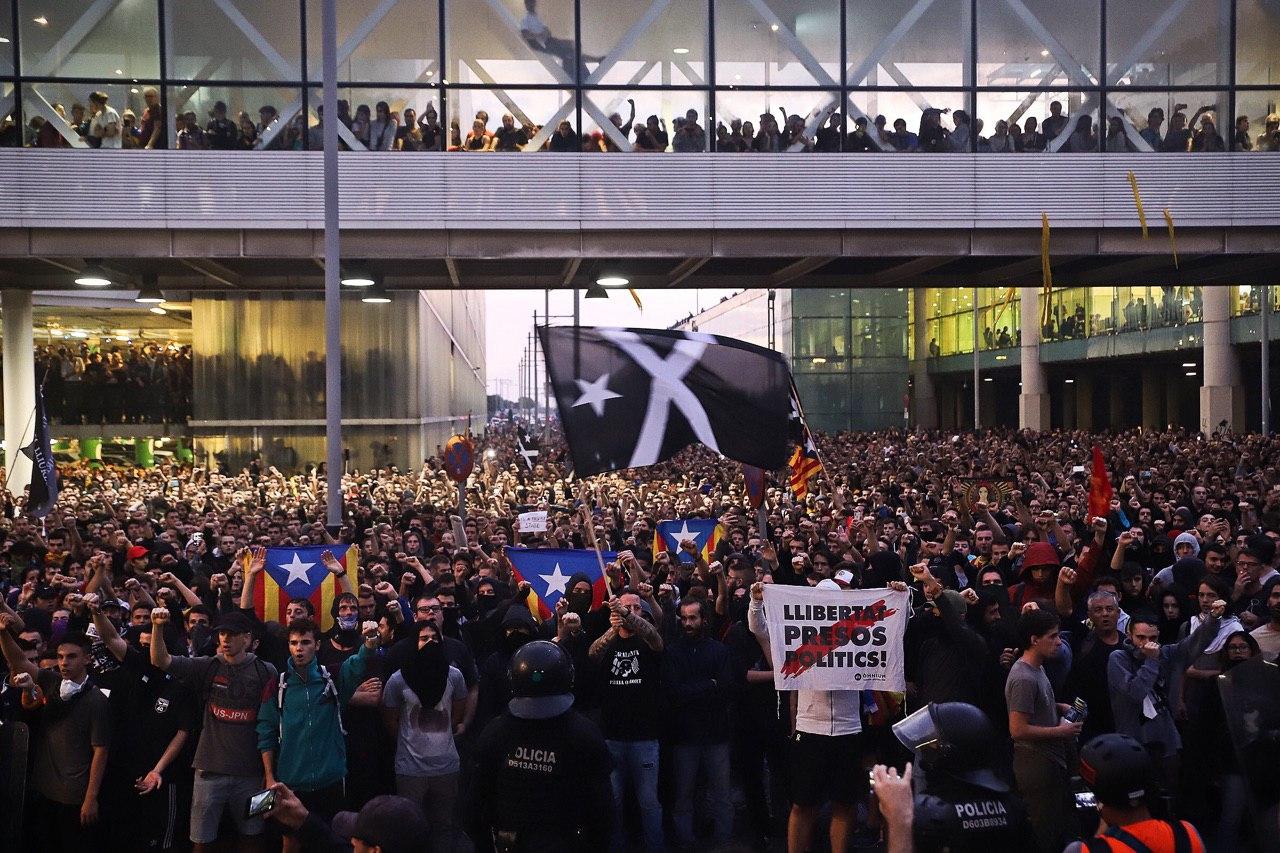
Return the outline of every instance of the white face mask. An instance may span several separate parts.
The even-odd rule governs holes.
[[[60,682],[59,689],[59,694],[61,699],[65,701],[71,698],[80,692],[87,684],[87,678],[83,681],[79,683],[74,682],[65,678]]]

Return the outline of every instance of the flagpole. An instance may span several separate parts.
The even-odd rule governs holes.
[[[591,509],[587,495],[586,482],[585,478],[580,481],[579,495],[581,501],[585,525],[603,578],[606,592],[605,601],[613,599],[613,593],[603,557],[596,535]]]

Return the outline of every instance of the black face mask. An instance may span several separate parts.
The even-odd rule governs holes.
[[[509,653],[513,653],[532,639],[530,635],[522,631],[515,631],[504,636],[504,646]]]
[[[457,634],[459,626],[459,610],[457,606],[443,607],[443,631],[447,634]]]
[[[497,597],[492,595],[481,595],[476,597],[475,603],[477,611],[482,614],[487,613],[493,609],[497,604]]]
[[[593,600],[593,595],[589,592],[581,592],[575,591],[568,594],[569,608],[580,616],[586,615],[590,608]]]

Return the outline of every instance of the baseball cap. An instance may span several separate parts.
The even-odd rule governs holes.
[[[142,559],[148,557],[149,551],[146,547],[138,545],[133,545],[127,551],[126,556],[128,560]]]
[[[356,838],[370,846],[376,846],[386,853],[406,853],[422,849],[423,839],[430,836],[430,826],[421,808],[409,799],[395,795],[380,795],[368,801],[360,812],[344,811],[335,815],[331,823],[334,832],[346,839]]]
[[[855,578],[852,572],[846,569],[835,572],[834,580],[842,589],[847,589],[853,586]]]
[[[237,610],[224,613],[218,621],[214,629],[215,633],[224,631],[235,634],[253,633],[254,624],[245,613]]]

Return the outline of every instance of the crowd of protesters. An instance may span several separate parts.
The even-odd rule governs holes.
[[[568,119],[547,130],[524,115],[503,114],[495,125],[488,112],[480,109],[469,122],[455,116],[443,127],[435,106],[394,108],[386,101],[354,106],[344,99],[338,101],[341,149],[480,152],[524,150],[536,139],[539,150],[593,152],[700,152],[709,150],[750,153],[813,151],[820,152],[949,153],[1124,152],[1147,151],[1161,152],[1280,151],[1280,113],[1259,117],[1261,132],[1256,134],[1247,115],[1238,117],[1227,141],[1218,127],[1213,106],[1201,106],[1188,118],[1186,104],[1174,104],[1169,114],[1158,106],[1145,116],[1109,115],[1104,132],[1090,113],[1068,117],[1061,101],[1050,101],[1046,116],[1027,115],[1021,110],[988,126],[962,109],[922,108],[918,122],[857,114],[850,120],[833,108],[802,115],[782,109],[762,112],[755,121],[735,117],[717,122],[711,137],[693,108],[669,123],[654,113],[638,122],[634,99],[608,117],[613,127],[579,130]],[[146,87],[141,117],[130,108],[118,113],[105,92],[92,92],[84,104],[51,105],[59,123],[37,114],[21,130],[11,115],[0,130],[0,145],[57,148],[81,144],[95,148],[210,150],[317,150],[323,147],[323,111],[317,106],[314,125],[301,112],[285,117],[272,105],[263,105],[255,115],[241,110],[233,116],[224,101],[216,101],[205,117],[190,108],[177,110],[171,129],[163,119],[158,89]]]
[[[353,472],[343,478],[344,525],[334,538],[325,529],[324,473],[285,475],[273,468],[231,475],[164,466],[151,470],[63,467],[57,508],[37,522],[7,503],[0,563],[0,642],[10,673],[0,698],[0,718],[32,726],[23,850],[176,849],[239,837],[240,849],[301,849],[293,815],[331,816],[392,792],[416,801],[426,822],[414,849],[489,849],[479,816],[510,807],[528,791],[492,791],[473,771],[477,739],[508,704],[507,662],[521,645],[537,638],[555,641],[575,660],[574,705],[601,727],[612,759],[613,811],[600,815],[572,801],[545,813],[546,826],[586,826],[582,849],[707,849],[730,842],[791,851],[879,844],[881,819],[867,789],[867,768],[909,759],[887,730],[902,714],[929,702],[968,702],[984,710],[1000,734],[1005,774],[1025,801],[1039,849],[1055,853],[1082,834],[1070,792],[1077,747],[1103,732],[1130,734],[1151,754],[1155,809],[1192,821],[1209,850],[1250,850],[1246,767],[1233,748],[1216,678],[1251,658],[1280,656],[1280,440],[1254,435],[1131,432],[837,433],[818,437],[826,469],[802,500],[770,487],[762,515],[749,506],[739,467],[695,448],[668,465],[569,482],[564,446],[549,433],[532,468],[519,451],[537,439],[501,422],[477,440],[477,467],[459,513],[456,487],[433,458],[421,470]],[[911,588],[906,695],[775,692],[760,593],[767,584]],[[261,621],[252,608],[266,547],[341,544],[358,547],[358,576],[329,554],[323,563],[341,582],[327,632],[307,600],[288,603],[288,624]],[[603,548],[620,553],[605,571],[616,598],[593,605],[590,579],[574,575],[551,619],[534,619],[525,599],[542,588],[516,582],[503,546],[588,548],[587,514]],[[717,517],[727,530],[709,561],[687,540],[688,564],[651,546],[660,519]],[[1099,447],[1116,489],[1106,513],[1089,516],[1089,457]],[[547,509],[548,532],[522,535],[513,525],[519,511]],[[270,786],[280,803],[264,820],[245,811],[246,800]],[[1088,703],[1083,723],[1060,716],[1078,698]],[[1009,484],[973,495],[968,477]]]
[[[174,343],[121,343],[90,347],[89,343],[40,345],[36,347],[35,364],[37,382],[42,383],[47,413],[51,423],[102,425],[152,423],[183,423],[191,416],[193,378],[191,346]]]

